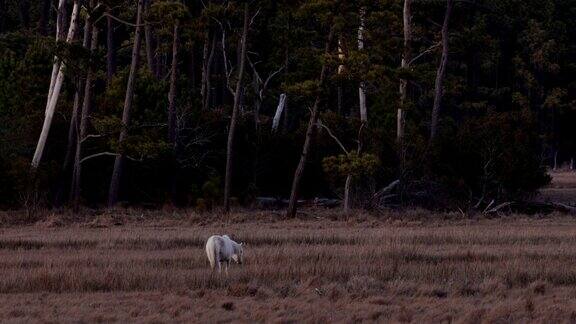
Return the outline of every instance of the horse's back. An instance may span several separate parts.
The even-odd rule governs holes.
[[[217,235],[214,235],[207,239],[206,246],[207,251],[209,249],[214,250],[218,249],[218,247],[222,246],[222,244],[223,240],[221,236]]]

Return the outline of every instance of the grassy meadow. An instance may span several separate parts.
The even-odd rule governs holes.
[[[183,213],[151,216],[144,213],[128,212],[121,218],[105,214],[72,222],[64,216],[56,215],[30,226],[4,226],[0,231],[0,319],[18,322],[191,322],[351,322],[355,321],[432,322],[444,321],[470,323],[525,321],[574,321],[576,315],[576,221],[566,216],[530,217],[521,216],[493,219],[464,219],[455,214],[439,215],[409,215],[393,214],[380,217],[362,215],[349,218],[312,210],[307,217],[297,220],[281,220],[275,214],[236,214],[229,217]],[[211,274],[204,250],[204,242],[209,235],[225,233],[246,244],[245,265],[231,267],[229,277]]]

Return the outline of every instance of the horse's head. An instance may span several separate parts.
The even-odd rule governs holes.
[[[232,256],[233,260],[239,264],[243,264],[243,243],[239,243],[241,244],[235,244],[234,249],[234,255]]]

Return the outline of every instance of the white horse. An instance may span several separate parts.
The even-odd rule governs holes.
[[[216,267],[219,273],[221,273],[221,264],[224,262],[226,274],[228,274],[228,268],[231,259],[239,264],[243,263],[243,243],[238,243],[232,240],[226,235],[218,236],[220,235],[213,235],[207,240],[206,249],[207,256],[213,271]]]

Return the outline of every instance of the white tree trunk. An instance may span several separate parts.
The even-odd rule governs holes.
[[[282,114],[286,105],[286,101],[287,97],[285,93],[281,93],[279,101],[276,111],[274,118],[273,117],[272,130],[273,132],[276,131],[279,125]]]
[[[401,64],[401,69],[409,69],[409,62],[411,58],[412,25],[412,19],[411,6],[412,0],[404,0],[403,17],[404,48]],[[402,145],[404,134],[405,114],[404,110],[406,105],[408,85],[408,80],[404,79],[400,79],[400,105],[397,111],[397,141]]]
[[[57,44],[61,40],[61,36],[62,32],[61,31],[63,27],[63,22],[62,17],[65,9],[65,0],[59,0],[56,23],[56,35],[55,39]],[[53,92],[54,86],[60,66],[60,62],[59,58],[55,55],[54,60],[53,68],[52,70],[50,84],[47,100],[46,107],[46,111],[47,111],[51,97]]]
[[[438,123],[440,111],[440,105],[442,101],[444,89],[444,81],[448,62],[449,50],[449,22],[451,17],[452,9],[454,5],[454,0],[448,0],[446,10],[444,21],[442,28],[442,52],[441,61],[437,71],[437,74],[435,84],[434,99],[431,119],[430,142],[434,141],[436,137],[438,129]]]
[[[347,213],[350,211],[350,194],[351,188],[352,176],[350,175],[348,175],[346,179],[344,191],[344,212]]]
[[[308,160],[308,156],[310,152],[316,132],[318,120],[319,118],[321,97],[319,93],[316,96],[311,112],[305,139],[298,165],[295,171],[292,186],[289,203],[286,215],[291,218],[296,217],[298,200],[301,180]],[[324,85],[328,72],[327,64],[323,62],[319,80],[320,88]],[[334,26],[332,26],[328,35],[327,41],[326,41],[324,54],[327,55],[330,51],[330,45],[332,41],[334,32]]]
[[[361,81],[359,88],[359,106],[361,122],[366,124],[367,120],[367,109],[366,102],[365,81]],[[360,9],[360,25],[358,29],[358,48],[361,52],[364,48],[364,40],[365,18],[365,9],[364,7]]]
[[[558,150],[556,150],[554,154],[553,166],[553,170],[556,171],[557,171],[558,167]]]
[[[64,78],[64,72],[65,66],[63,62],[61,62],[59,67],[57,76],[56,76],[51,94],[51,96],[49,91],[49,101],[46,108],[45,117],[42,130],[34,155],[31,165],[34,170],[39,166],[44,150],[45,146],[52,122],[53,117],[60,93],[60,92]],[[71,19],[70,27],[68,31],[66,42],[69,43],[73,40],[77,27],[78,20],[79,6],[78,0],[76,0],[74,3]]]

